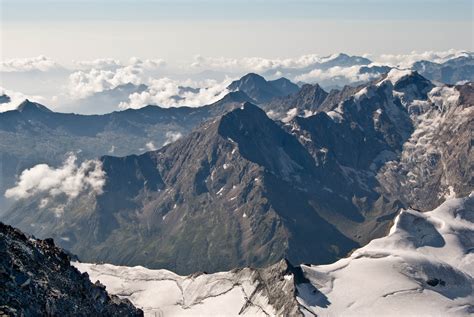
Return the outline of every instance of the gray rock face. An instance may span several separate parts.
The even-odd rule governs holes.
[[[449,197],[462,197],[468,195],[474,187],[474,152],[472,148],[473,143],[474,117],[474,85],[470,83],[460,86],[436,88],[430,94],[430,102],[426,110],[420,116],[419,121],[415,123],[415,130],[404,145],[399,160],[395,162],[390,162],[385,165],[378,176],[379,181],[383,184],[387,192],[397,192],[407,204],[421,210],[428,210],[436,207]]]
[[[0,314],[10,316],[143,316],[143,312],[135,307],[127,300],[119,299],[116,295],[111,296],[105,291],[105,287],[98,282],[94,285],[90,282],[87,273],[82,274],[75,268],[70,265],[70,256],[62,250],[55,246],[52,239],[38,240],[26,236],[18,230],[0,223]]]

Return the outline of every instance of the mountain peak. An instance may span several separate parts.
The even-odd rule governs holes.
[[[38,103],[29,101],[27,98],[26,100],[21,103],[17,108],[17,111],[22,113],[27,112],[44,112],[48,113],[52,112],[51,110],[44,106]]]
[[[276,97],[286,96],[299,90],[299,87],[287,79],[283,78],[271,81],[267,81],[264,77],[254,73],[250,73],[237,80],[233,81],[227,88],[231,91],[242,91],[258,103],[265,103]]]

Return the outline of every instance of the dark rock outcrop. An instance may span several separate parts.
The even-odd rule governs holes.
[[[126,299],[119,299],[116,295],[111,296],[107,293],[104,286],[98,282],[92,285],[87,274],[81,274],[77,269],[70,265],[70,255],[54,245],[53,239],[38,240],[28,237],[17,229],[0,223],[0,315],[7,316],[143,316],[143,312],[135,307]]]

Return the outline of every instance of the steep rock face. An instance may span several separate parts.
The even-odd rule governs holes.
[[[388,191],[396,191],[409,204],[418,209],[428,210],[437,206],[448,197],[461,197],[467,195],[474,186],[474,153],[472,148],[473,140],[472,132],[474,128],[474,85],[470,83],[462,86],[448,87],[438,87],[430,91],[430,98],[428,104],[423,104],[427,109],[418,116],[414,132],[403,146],[400,160],[395,162],[389,162],[382,170],[378,177]]]
[[[128,300],[120,299],[116,295],[109,296],[101,283],[92,284],[86,273],[82,274],[75,268],[70,265],[70,256],[62,250],[56,247],[52,239],[40,240],[29,238],[18,230],[0,223],[0,311],[2,315],[11,316],[62,316],[66,315],[83,316],[101,315],[106,316],[143,316],[143,312],[133,306]]]

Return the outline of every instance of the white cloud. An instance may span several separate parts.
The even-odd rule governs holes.
[[[137,109],[150,104],[165,107],[173,107],[184,106],[197,107],[212,103],[224,97],[228,92],[226,88],[232,80],[228,79],[221,82],[215,80],[193,81],[189,80],[181,81],[175,80],[168,78],[161,78],[159,79],[151,79],[148,84],[148,89],[140,93],[134,93],[129,96],[129,101],[120,103],[119,107],[123,109],[130,108]],[[188,89],[179,88],[181,87],[189,87],[200,89],[196,92]]]
[[[123,66],[120,60],[115,59],[111,58],[98,58],[100,59],[81,61],[75,61],[74,64],[78,66],[81,70],[96,69],[112,69],[116,68],[121,67]]]
[[[163,146],[165,146],[176,141],[182,137],[183,136],[181,132],[168,131],[166,134],[166,139],[164,143],[163,142]]]
[[[84,98],[98,92],[112,89],[120,85],[130,83],[138,85],[144,80],[140,77],[144,71],[140,68],[132,66],[128,66],[113,70],[108,70],[92,69],[89,71],[79,71],[72,73],[69,77],[69,82],[68,86],[69,94],[74,98]]]
[[[132,57],[125,63],[117,59],[109,58],[100,58],[92,60],[75,61],[74,64],[79,67],[79,70],[89,70],[94,69],[105,70],[103,69],[112,70],[127,66],[132,66],[137,68],[141,68],[147,70],[155,70],[164,67],[166,64],[165,60],[157,58],[158,59],[141,59],[137,57]]]
[[[46,164],[39,164],[22,172],[16,185],[5,192],[5,197],[12,198],[16,200],[29,197],[38,193],[46,193],[52,196],[56,196],[60,194],[64,194],[71,199],[77,197],[81,192],[90,191],[97,194],[101,194],[105,181],[105,173],[102,169],[101,162],[96,160],[89,160],[77,165],[75,155],[70,155],[61,167],[57,168],[50,167]]]
[[[313,65],[327,62],[337,57],[340,54],[335,54],[328,56],[322,56],[315,54],[307,54],[296,58],[272,59],[257,57],[231,58],[223,57],[205,57],[198,55],[194,57],[194,60],[191,66],[196,68],[242,72],[262,72],[270,70],[282,68],[287,69],[299,69],[308,67]]]
[[[147,143],[146,144],[145,146],[147,150],[151,151],[155,151],[157,148],[153,142],[151,141]]]
[[[132,57],[131,59],[130,57],[129,63],[128,65],[142,68],[146,70],[155,70],[164,67],[166,64],[165,60],[161,59],[145,59],[143,60],[136,57]]]
[[[336,66],[328,69],[327,70],[315,69],[309,72],[295,77],[295,81],[312,82],[322,82],[330,80],[331,81],[342,81],[352,83],[350,82],[366,81],[378,76],[377,74],[361,73],[359,71],[361,67],[357,66],[345,67]]]
[[[50,70],[60,67],[58,63],[46,57],[41,55],[36,57],[26,58],[18,58],[6,60],[0,62],[0,72],[20,72],[35,71],[35,70],[44,72]]]
[[[384,54],[377,56],[368,56],[378,64],[391,66],[395,67],[407,68],[417,61],[426,60],[434,62],[441,63],[453,58],[461,56],[466,55],[466,51],[452,49],[447,51],[430,51],[420,52],[414,51],[410,53],[406,54]]]

